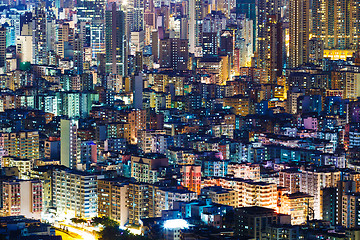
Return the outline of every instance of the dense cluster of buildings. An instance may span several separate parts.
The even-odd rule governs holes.
[[[90,223],[92,218],[105,216],[117,221],[122,228],[129,228],[153,239],[345,239],[360,239],[360,0],[291,0],[287,1],[263,0],[176,0],[170,1],[148,0],[46,0],[0,0],[0,217],[13,221],[45,221],[51,223],[78,218],[86,219]]]

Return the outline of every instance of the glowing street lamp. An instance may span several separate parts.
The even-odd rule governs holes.
[[[189,225],[187,221],[183,219],[170,219],[165,221],[163,226],[164,228],[169,230],[176,229],[188,229],[189,227]]]

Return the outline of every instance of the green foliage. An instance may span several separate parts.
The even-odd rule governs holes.
[[[87,223],[86,219],[78,218],[72,218],[70,219],[73,223],[78,224]]]
[[[119,227],[117,226],[107,226],[109,227],[105,227],[99,234],[100,235],[99,240],[147,240],[148,238],[141,236],[132,234],[128,231],[119,229]]]
[[[107,217],[103,216],[104,217],[96,217],[92,218],[92,224],[93,226],[97,226],[101,224],[102,225],[105,227],[115,227],[119,228],[119,224],[115,221]]]

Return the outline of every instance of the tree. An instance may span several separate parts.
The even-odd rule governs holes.
[[[78,223],[78,219],[76,218],[72,218],[70,219],[72,223],[77,224]]]
[[[87,223],[87,220],[82,218],[71,218],[70,220],[75,224],[82,224]]]
[[[92,218],[92,224],[93,226],[97,226],[101,224],[102,225],[105,227],[119,227],[119,224],[115,221],[105,216],[101,217],[96,217]]]
[[[99,240],[147,240],[148,238],[138,235],[131,234],[130,232],[126,230],[122,230],[117,226],[107,226],[99,233],[100,236]]]

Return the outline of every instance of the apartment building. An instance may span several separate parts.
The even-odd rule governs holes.
[[[315,168],[313,169],[302,169],[300,177],[300,192],[306,193],[314,197],[314,207],[315,219],[322,219],[322,210],[321,189],[326,188],[332,187],[336,187],[339,180],[341,176],[341,172],[337,170],[330,168]]]
[[[228,97],[224,98],[223,103],[224,107],[233,107],[237,115],[245,116],[251,113],[250,99],[241,95],[234,95],[236,96]]]
[[[76,217],[91,218],[97,216],[98,212],[97,185],[97,180],[103,178],[103,176],[75,170],[67,169],[58,169],[53,171],[53,204],[56,208],[58,214],[64,218],[70,219]]]
[[[344,195],[342,198],[342,207],[341,205],[342,211],[342,225],[347,228],[358,228],[360,225],[360,218],[359,214],[360,210],[360,194],[358,193],[352,193],[350,194]]]
[[[34,160],[10,156],[5,156],[7,157],[3,157],[3,166],[6,167],[15,167],[18,169],[19,173],[19,178],[22,179],[29,179],[29,177],[28,175],[31,170],[34,166]]]
[[[249,179],[256,181],[260,180],[260,165],[256,164],[248,163],[230,163],[228,166],[228,175],[231,175],[236,178]]]
[[[4,143],[3,147],[6,152],[6,155],[16,157],[23,159],[30,159],[34,160],[39,159],[39,135],[37,131],[21,131],[23,132],[1,133],[1,137],[3,138],[3,143]]]
[[[297,169],[284,169],[279,172],[279,186],[287,188],[289,194],[294,193],[301,191],[300,190],[300,178],[301,172]]]
[[[156,142],[157,137],[158,139],[157,135],[164,135],[166,134],[166,130],[139,130],[138,133],[138,143],[141,150],[145,153],[149,153],[154,152],[154,145],[161,143],[164,145],[164,142]],[[167,146],[163,146],[162,149],[165,149],[166,147]]]
[[[98,216],[100,217],[105,216],[117,221],[120,223],[120,226],[124,226],[128,221],[128,191],[129,179],[99,179],[98,182],[97,194],[98,196]]]
[[[312,219],[312,213],[308,211],[310,210],[308,209],[313,209],[314,205],[314,197],[304,193],[298,192],[297,193],[289,194],[284,194],[281,198],[281,202],[280,213],[290,215],[291,217],[291,224],[294,225],[300,225],[306,223],[308,218],[308,216],[311,221]]]
[[[271,226],[278,224],[290,224],[290,216],[276,213],[274,209],[265,208],[263,207],[254,206],[252,207],[247,207],[239,208],[235,209],[235,214],[234,218],[235,228],[234,235],[243,239],[242,237],[247,237],[244,239],[267,239],[266,234],[266,229]]]
[[[145,218],[151,218],[156,216],[156,187],[150,184],[145,183],[141,183],[135,182],[137,183],[129,183],[128,190],[128,197],[129,219],[129,224],[140,225],[140,219]]]
[[[183,165],[181,169],[182,179],[182,185],[187,188],[188,188],[188,190],[195,192],[198,194],[200,194],[201,188],[201,166],[195,165]]]
[[[265,207],[273,209],[277,209],[277,186],[275,183],[257,182],[251,180],[247,180],[236,178],[218,178],[215,177],[203,179],[202,184],[202,188],[210,186],[219,186],[223,188],[233,190],[237,192],[237,207],[245,207],[256,206]]]
[[[2,216],[15,216],[22,215],[28,218],[40,219],[43,205],[42,196],[42,185],[41,181],[37,180],[15,180],[11,181],[6,181],[2,183],[2,197],[3,203]]]
[[[156,215],[157,217],[161,217],[162,211],[165,210],[172,210],[174,207],[174,202],[189,202],[197,199],[197,193],[195,192],[189,191],[185,189],[164,188],[160,188],[156,190]]]
[[[202,188],[201,193],[206,196],[212,200],[212,202],[224,205],[228,205],[233,207],[237,207],[238,205],[238,194],[235,190],[227,189],[218,186],[214,186],[212,187],[208,187]]]
[[[154,183],[157,182],[159,170],[160,168],[169,166],[168,165],[168,160],[164,155],[160,154],[153,153],[149,153],[147,154],[135,156],[131,156],[131,177],[135,178],[138,182],[150,183]]]
[[[129,113],[127,117],[128,121],[124,126],[124,128],[125,138],[132,144],[136,144],[138,140],[137,135],[139,130],[145,129],[146,121],[146,117],[145,110],[134,110],[130,112]]]

